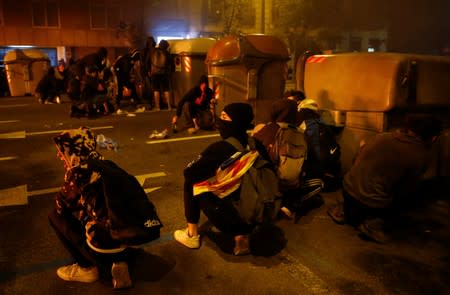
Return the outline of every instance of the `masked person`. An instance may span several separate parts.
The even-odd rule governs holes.
[[[56,198],[55,208],[49,215],[49,220],[58,237],[73,258],[74,264],[58,268],[57,274],[62,280],[90,283],[99,280],[99,270],[110,269],[114,289],[132,287],[132,282],[128,271],[129,245],[137,245],[159,238],[161,224],[153,204],[149,201],[145,192],[136,179],[112,162],[104,159],[96,150],[96,143],[95,136],[89,128],[83,126],[78,129],[65,131],[58,136],[54,138],[58,156],[64,163],[65,170],[64,183]]]
[[[233,205],[233,199],[239,196],[239,189],[225,198],[220,198],[212,193],[208,192],[195,196],[193,194],[193,185],[197,183],[213,177],[220,165],[232,155],[236,153],[237,149],[230,143],[224,140],[232,136],[239,141],[243,147],[247,146],[249,139],[246,130],[250,128],[254,117],[252,109],[250,105],[245,103],[231,103],[224,108],[217,122],[217,127],[223,140],[214,143],[209,146],[199,155],[197,159],[188,164],[184,171],[184,201],[185,217],[187,221],[187,228],[175,231],[174,236],[175,240],[189,248],[200,248],[200,237],[198,227],[201,210],[206,215],[212,224],[222,232],[234,237],[235,245],[233,251],[235,255],[242,255],[250,253],[249,242],[249,235],[254,228],[254,225],[248,223],[243,220]],[[268,159],[267,153],[260,142],[256,149]]]

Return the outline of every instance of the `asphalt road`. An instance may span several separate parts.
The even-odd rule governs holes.
[[[111,294],[111,282],[104,280],[91,284],[64,282],[55,275],[56,268],[69,262],[69,257],[48,225],[47,216],[53,205],[54,193],[62,182],[63,167],[58,158],[51,138],[63,130],[85,125],[95,128],[95,133],[104,135],[118,142],[119,150],[99,150],[105,157],[114,161],[139,179],[157,208],[164,225],[160,239],[141,247],[131,265],[134,288],[120,292],[126,294],[395,294],[450,294],[450,215],[448,190],[442,191],[435,186],[425,200],[404,218],[404,227],[397,231],[393,243],[383,245],[361,240],[353,228],[334,224],[326,213],[326,207],[340,197],[339,192],[325,193],[302,208],[297,221],[279,219],[277,227],[255,236],[254,255],[237,258],[230,253],[230,239],[212,232],[203,236],[200,250],[189,250],[173,241],[172,232],[185,226],[182,198],[182,169],[203,149],[218,138],[217,133],[202,131],[192,137],[185,132],[173,133],[165,140],[148,139],[152,131],[167,128],[173,113],[167,111],[138,113],[130,115],[113,115],[96,119],[75,119],[68,116],[69,106],[67,102],[60,105],[39,105],[32,97],[0,98],[0,294]]]

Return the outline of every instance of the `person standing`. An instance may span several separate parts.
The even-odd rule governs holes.
[[[151,78],[153,91],[154,103],[154,109],[158,111],[161,109],[161,95],[163,98],[164,102],[167,106],[168,110],[172,109],[171,103],[170,82],[170,75],[172,71],[172,64],[170,56],[168,49],[170,44],[165,40],[161,40],[158,45],[155,49],[151,51]]]

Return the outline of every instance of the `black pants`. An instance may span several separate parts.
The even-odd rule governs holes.
[[[355,199],[351,196],[343,189],[342,191],[344,202],[344,211],[346,222],[351,225],[356,227],[356,226],[360,225],[363,221],[378,218],[385,220],[390,219],[389,217],[392,211],[391,208],[375,208],[369,207],[361,203]]]
[[[233,204],[231,195],[223,199],[221,199],[211,193],[204,193],[198,196],[192,196],[192,185],[185,183],[184,201],[185,211],[185,216],[188,223],[198,223],[200,216],[200,210],[207,216],[210,222],[222,232],[233,236],[250,234],[255,227],[243,221]]]
[[[129,251],[127,250],[113,254],[105,254],[97,253],[90,249],[86,242],[85,229],[77,219],[70,214],[58,214],[56,210],[53,210],[49,215],[49,221],[56,234],[64,246],[71,255],[74,261],[82,267],[99,266],[105,266],[109,268],[111,263],[118,261],[127,261],[128,259]]]

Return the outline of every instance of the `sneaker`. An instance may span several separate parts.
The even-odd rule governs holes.
[[[141,106],[143,107],[136,108],[135,112],[138,113],[140,113],[145,112],[146,108],[145,110],[145,106]]]
[[[132,287],[132,282],[129,273],[128,268],[128,264],[125,262],[116,262],[112,264],[112,266],[111,271],[113,288],[116,289],[121,289],[128,288]]]
[[[200,129],[192,127],[190,128],[188,128],[188,133],[190,134],[194,134]]]
[[[121,110],[123,109],[117,109],[116,114],[120,115],[121,114],[125,114],[128,112]]]
[[[66,281],[74,281],[78,282],[91,283],[97,281],[99,278],[98,270],[95,266],[87,268],[80,267],[77,263],[72,265],[64,266],[57,269],[57,275],[62,279]]]
[[[53,102],[49,100],[45,100],[44,104],[53,104]]]
[[[186,229],[182,230],[177,230],[174,232],[174,236],[175,240],[187,247],[193,249],[198,249],[200,246],[200,235],[193,236],[189,236],[187,227]]]
[[[247,235],[240,235],[234,237],[235,242],[235,246],[233,250],[234,255],[237,256],[241,256],[250,254],[249,240],[249,236]]]
[[[280,208],[280,210],[287,218],[292,219],[294,218],[294,213],[288,208],[284,206]]]
[[[56,103],[59,104],[61,103],[61,99],[58,95],[56,98]]]
[[[338,203],[329,207],[327,210],[327,214],[331,217],[334,222],[338,224],[344,224],[345,222],[345,218],[343,205],[342,203]]]
[[[361,223],[358,227],[358,229],[363,237],[375,242],[382,244],[387,244],[390,240],[390,239],[389,235],[385,232],[384,227],[384,222],[383,220],[379,218],[375,218],[375,219],[366,220]]]

